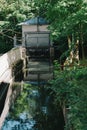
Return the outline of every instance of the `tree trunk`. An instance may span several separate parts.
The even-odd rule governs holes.
[[[81,48],[82,56],[83,61],[85,58],[84,49],[83,42],[84,44],[83,37],[83,30],[82,32],[83,27],[81,23],[80,24],[79,26],[80,30],[80,39],[79,37],[80,41]]]
[[[63,113],[65,124],[66,126],[67,124],[67,114],[65,102],[64,100],[63,103],[62,107]]]
[[[68,65],[72,64],[73,60],[73,53],[72,46],[72,42],[70,36],[68,36],[68,45],[70,52],[70,53],[66,60],[64,64],[67,65]]]

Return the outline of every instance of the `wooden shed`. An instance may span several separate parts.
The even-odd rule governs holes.
[[[37,46],[35,47],[40,46],[49,46],[49,44],[50,40],[49,42],[50,38],[50,31],[48,29],[48,25],[49,25],[47,21],[41,17],[36,17],[34,18],[33,18],[24,22],[23,22],[18,25],[22,25],[22,45],[25,46],[32,47]],[[52,45],[51,43],[53,42],[50,43]]]
[[[42,80],[42,79],[47,80],[46,76],[46,74],[49,80],[50,75],[52,75],[52,73],[50,73],[50,71],[52,67],[51,65],[53,57],[53,50],[52,43],[50,39],[50,31],[48,29],[49,23],[44,18],[40,17],[36,17],[34,18],[33,18],[24,22],[20,23],[21,26],[22,24],[22,46],[26,48],[27,55],[28,59],[28,73],[27,71],[29,78],[29,79],[34,80],[34,77],[37,81],[38,77]],[[44,74],[45,76],[43,76]]]

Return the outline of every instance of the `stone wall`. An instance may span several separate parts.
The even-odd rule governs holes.
[[[12,68],[13,64],[17,62],[18,60],[23,59],[25,55],[24,56],[24,52],[25,50],[21,47],[16,47],[18,48],[14,48],[0,57],[0,82],[2,82],[2,81],[6,83],[9,83],[9,86],[6,98],[4,107],[2,113],[0,117],[0,130],[1,130],[1,128],[6,117],[8,113],[10,105],[11,105],[11,102],[12,98],[11,100],[12,90],[12,85],[14,77],[13,79],[12,74]]]
[[[12,78],[11,69],[12,64],[17,61],[21,59],[22,59],[22,47],[16,47],[18,48],[14,48],[0,57],[0,82],[3,82],[1,81],[9,83]]]

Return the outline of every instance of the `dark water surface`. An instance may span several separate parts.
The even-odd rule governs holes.
[[[48,91],[44,88],[44,86],[37,87],[35,86],[30,86],[26,85],[28,86],[24,88],[22,93],[21,94],[17,99],[14,104],[10,109],[8,117],[6,119],[2,128],[2,130],[64,130],[64,121],[61,109],[59,110],[56,109],[53,103],[53,99],[50,95]]]

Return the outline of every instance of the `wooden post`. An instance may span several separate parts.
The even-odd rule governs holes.
[[[14,42],[14,46],[15,48],[17,44],[17,40],[16,33],[13,38]]]

